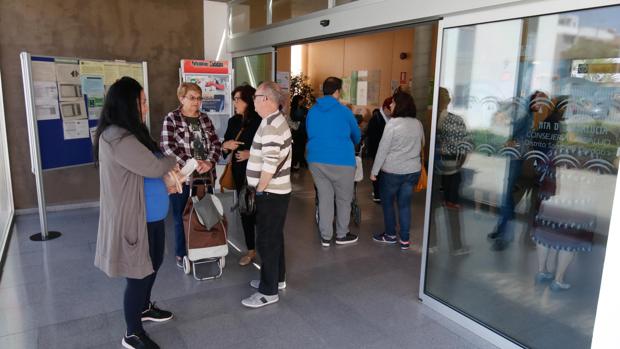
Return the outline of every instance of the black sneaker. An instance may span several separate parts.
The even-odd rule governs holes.
[[[151,302],[148,309],[142,312],[141,319],[143,321],[165,322],[173,318],[173,314],[171,312],[157,308],[155,303]]]
[[[331,241],[327,239],[321,238],[321,245],[324,247],[329,247],[331,243]]]
[[[145,331],[139,334],[128,335],[124,336],[122,340],[122,347],[130,349],[159,349],[160,347],[153,341],[149,338]]]
[[[357,242],[358,240],[358,236],[349,232],[344,237],[340,238],[337,237],[336,240],[336,244],[341,245],[351,244]]]

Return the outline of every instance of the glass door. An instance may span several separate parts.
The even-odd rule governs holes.
[[[479,23],[449,26],[443,29],[434,111],[432,185],[427,202],[427,230],[422,297],[447,307],[521,346],[536,348],[587,348],[591,345],[604,260],[606,252],[620,152],[620,6],[603,7],[516,18],[514,12],[506,20],[488,21],[496,18],[490,10]],[[550,12],[559,10],[549,1],[536,6],[549,6]]]

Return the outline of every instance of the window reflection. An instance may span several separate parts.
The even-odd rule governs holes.
[[[235,86],[248,85],[252,86],[256,88],[261,82],[273,79],[272,64],[272,54],[269,53],[233,58],[233,68],[235,72],[234,81],[235,79]]]
[[[429,294],[529,347],[583,348],[590,346],[617,172],[620,129],[620,24],[620,7],[611,7],[446,29],[444,33],[439,95],[426,287]]]

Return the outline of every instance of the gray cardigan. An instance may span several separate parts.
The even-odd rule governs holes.
[[[409,174],[419,172],[421,168],[420,153],[424,144],[424,134],[421,122],[417,118],[401,117],[389,119],[386,125],[376,155],[371,172],[372,175],[378,175],[380,170],[392,174]]]
[[[150,258],[144,194],[144,177],[162,177],[177,164],[175,158],[170,156],[158,158],[126,130],[115,126],[110,126],[102,134],[99,141],[100,203],[100,214],[95,259],[94,265],[111,277],[143,278],[154,272]]]

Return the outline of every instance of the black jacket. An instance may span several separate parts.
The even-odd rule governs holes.
[[[373,115],[368,124],[366,134],[366,140],[367,152],[370,157],[374,158],[378,149],[379,144],[386,124],[385,120],[379,109],[374,109],[372,115]]]

